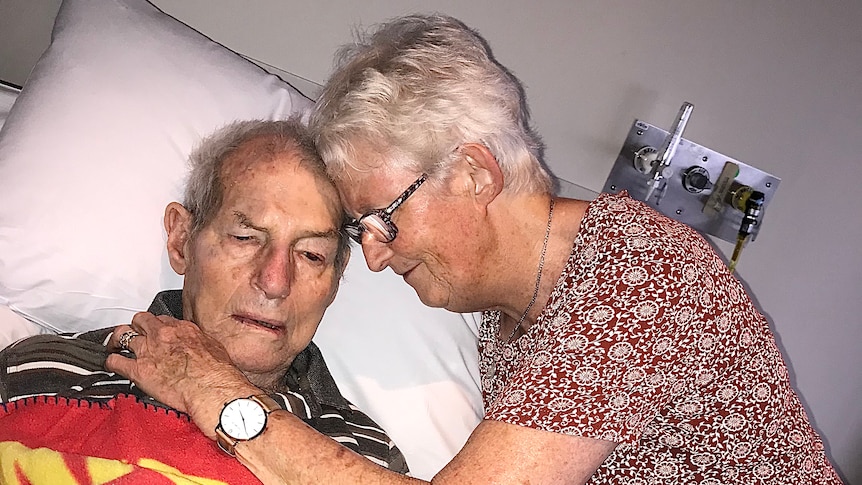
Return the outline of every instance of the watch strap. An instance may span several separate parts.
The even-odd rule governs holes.
[[[259,403],[263,408],[267,415],[277,410],[282,409],[282,406],[273,398],[266,394],[261,394],[250,396],[249,398]]]

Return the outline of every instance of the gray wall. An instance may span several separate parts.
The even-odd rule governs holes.
[[[780,177],[782,181],[757,240],[743,252],[738,271],[771,321],[803,399],[837,466],[849,483],[862,485],[862,351],[862,250],[862,204],[857,197],[862,176],[862,3],[858,0],[649,0],[540,0],[382,0],[374,2],[327,0],[303,3],[280,0],[156,0],[161,8],[237,51],[319,83],[326,79],[335,47],[348,40],[354,25],[368,25],[401,13],[436,10],[456,15],[484,33],[498,55],[525,83],[537,126],[546,138],[548,160],[558,176],[591,190],[600,191],[633,119],[638,118],[668,128],[683,100],[696,105],[684,137]],[[44,45],[57,0],[0,0],[0,77],[21,83]],[[719,241],[718,247],[728,256],[731,246]]]

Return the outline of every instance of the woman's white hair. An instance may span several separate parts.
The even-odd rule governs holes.
[[[522,85],[515,76],[495,60],[486,41],[476,32],[455,18],[438,14],[401,17],[382,25],[370,35],[358,35],[360,40],[339,50],[335,71],[318,100],[310,122],[315,141],[331,176],[338,180],[347,166],[360,170],[374,168],[356,159],[354,147],[370,148],[385,158],[388,166],[413,172],[445,175],[459,145],[472,142],[485,144],[496,158],[504,175],[505,189],[512,192],[551,192],[555,184],[542,162],[543,143],[532,127]]]

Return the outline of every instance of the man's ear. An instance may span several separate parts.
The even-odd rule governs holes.
[[[192,218],[191,214],[184,206],[177,202],[172,202],[165,208],[164,225],[167,235],[167,251],[170,263],[175,272],[180,275],[184,275],[188,267],[189,261],[187,252],[190,249],[186,246],[190,239],[191,223]]]
[[[463,156],[466,163],[468,188],[479,203],[486,205],[493,201],[502,190],[504,183],[504,177],[495,157],[484,144],[476,143],[468,143],[461,146],[459,150]]]

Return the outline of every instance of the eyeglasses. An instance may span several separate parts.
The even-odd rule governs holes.
[[[387,208],[373,210],[363,215],[358,219],[353,219],[344,225],[344,229],[350,238],[361,244],[362,242],[363,233],[368,232],[376,240],[387,244],[396,238],[398,231],[396,226],[392,223],[391,218],[392,213],[412,195],[427,179],[427,174],[423,174],[415,181],[394,201]]]

